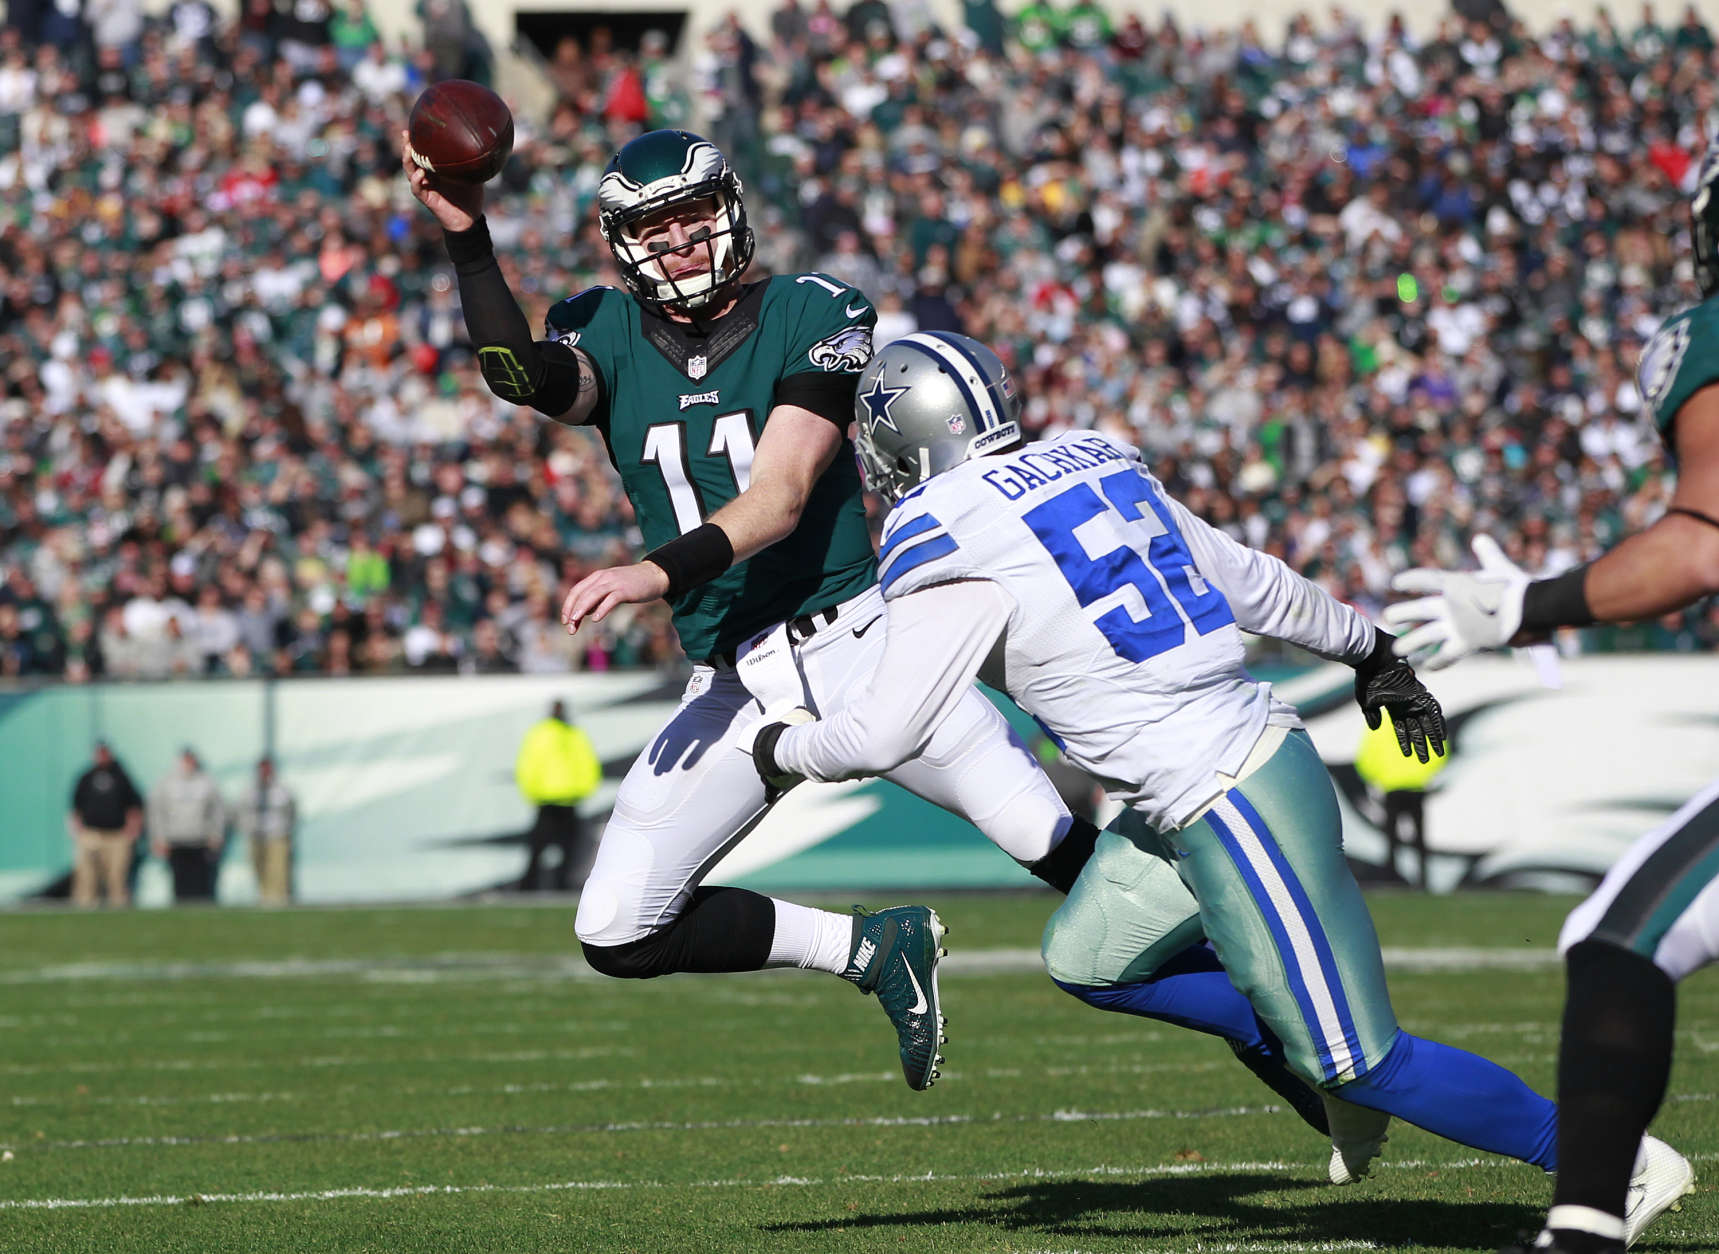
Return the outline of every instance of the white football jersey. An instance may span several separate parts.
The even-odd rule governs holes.
[[[1293,722],[1293,714],[1244,671],[1242,629],[1298,642],[1331,659],[1357,660],[1370,652],[1375,634],[1369,622],[1269,556],[1241,545],[1187,512],[1146,469],[1135,450],[1085,430],[961,464],[908,493],[887,517],[879,555],[883,592],[893,600],[935,585],[977,578],[999,585],[1013,602],[1000,643],[980,676],[1009,695],[1056,739],[1070,760],[1160,828],[1177,827],[1219,792],[1215,774],[1236,775],[1271,717]]]

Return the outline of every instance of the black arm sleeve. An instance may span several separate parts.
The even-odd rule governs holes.
[[[485,220],[480,218],[469,231],[444,233],[445,244],[455,266],[465,323],[477,352],[480,370],[492,393],[507,401],[530,406],[551,417],[558,417],[573,406],[580,388],[580,368],[572,349],[552,341],[536,342],[527,319],[507,284],[495,256]]]
[[[816,370],[788,375],[778,381],[772,399],[773,404],[791,404],[807,409],[825,418],[844,431],[854,419],[854,400],[859,375],[855,373],[838,373]]]

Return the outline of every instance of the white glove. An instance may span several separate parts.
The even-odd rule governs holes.
[[[1478,650],[1503,647],[1518,634],[1522,621],[1524,596],[1531,577],[1504,555],[1497,542],[1481,534],[1471,544],[1481,569],[1474,572],[1450,572],[1423,567],[1399,573],[1392,580],[1393,588],[1401,592],[1431,594],[1387,607],[1383,615],[1387,624],[1399,634],[1393,652],[1432,669],[1442,669]]]

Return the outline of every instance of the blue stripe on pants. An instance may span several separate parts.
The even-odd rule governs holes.
[[[1272,934],[1282,966],[1310,1037],[1315,1045],[1324,1080],[1329,1081],[1337,1078],[1338,1070],[1325,1038],[1325,1034],[1291,942],[1287,928],[1260,876],[1244,852],[1233,831],[1213,808],[1202,817],[1210,826],[1246,884],[1250,894]],[[1263,838],[1269,842],[1269,832]]]
[[[1366,1073],[1367,1064],[1334,953],[1313,905],[1264,820],[1238,788],[1230,792],[1227,797],[1255,832],[1289,892],[1295,908],[1308,932],[1326,985],[1330,992],[1356,1078]]]

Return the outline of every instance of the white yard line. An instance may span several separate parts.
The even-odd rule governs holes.
[[[239,1059],[181,1058],[112,1062],[74,1062],[31,1064],[0,1064],[0,1076],[123,1073],[138,1071],[164,1071],[168,1072],[250,1070],[288,1071],[304,1068],[333,1068],[355,1066],[388,1066],[410,1061],[413,1065],[553,1061],[575,1061],[620,1055],[631,1056],[635,1051],[627,1046],[595,1046],[569,1050],[529,1050],[459,1054],[437,1052],[433,1058],[404,1059],[396,1055],[376,1056],[317,1056],[271,1059]]]
[[[605,1078],[577,1081],[514,1083],[481,1086],[415,1087],[390,1086],[389,1092],[396,1096],[511,1096],[524,1094],[676,1089],[780,1088],[784,1085],[831,1087],[861,1084],[893,1085],[900,1082],[899,1070],[792,1075],[639,1077],[623,1080]],[[345,1092],[369,1091],[369,1086],[349,1085],[312,1095],[286,1091],[235,1091],[187,1095],[92,1096],[79,1094],[13,1095],[0,1103],[14,1107],[111,1106],[157,1106],[214,1104],[272,1103],[306,1100],[322,1101]],[[1082,1075],[1133,1075],[1211,1071],[1230,1065],[1222,1062],[1188,1063],[1079,1065],[1034,1069],[1034,1077],[1058,1077]],[[988,1068],[971,1072],[945,1071],[949,1078],[1017,1079],[1028,1074],[1021,1068]]]
[[[657,1132],[684,1133],[706,1131],[882,1127],[939,1127],[968,1125],[1057,1124],[1159,1120],[1199,1120],[1241,1117],[1279,1112],[1284,1108],[1270,1104],[1189,1111],[1162,1110],[1110,1111],[1059,1110],[1045,1113],[952,1114],[937,1116],[906,1116],[742,1119],[711,1121],[632,1121],[536,1126],[515,1125],[383,1130],[363,1132],[330,1132],[124,1137],[44,1142],[0,1143],[0,1148],[31,1154],[50,1150],[290,1143],[355,1142],[524,1135],[564,1135]]]
[[[675,1075],[624,1080],[562,1080],[525,1084],[455,1085],[444,1087],[389,1085],[393,1096],[468,1097],[517,1096],[531,1092],[617,1092],[629,1089],[780,1089],[784,1084],[805,1087],[835,1087],[852,1084],[901,1084],[901,1071],[806,1073],[795,1075]],[[0,1101],[0,1106],[196,1106],[203,1104],[280,1103],[284,1101],[324,1101],[343,1092],[369,1092],[371,1085],[344,1085],[318,1094],[283,1091],[202,1092],[198,1094],[139,1094],[135,1096],[90,1096],[86,1094],[15,1094]],[[1076,1067],[1033,1067],[1032,1077],[1063,1077],[1067,1075],[1156,1075],[1160,1073],[1213,1072],[1228,1063],[1090,1063]],[[973,1072],[943,1072],[952,1079],[1015,1080],[1027,1075],[1020,1067],[989,1067]]]
[[[0,985],[116,980],[131,981],[174,981],[215,979],[308,979],[351,978],[366,982],[409,980],[415,983],[490,981],[503,978],[600,979],[575,955],[545,955],[446,953],[413,958],[287,959],[179,962],[82,962],[0,971]],[[1437,947],[1389,947],[1383,951],[1387,967],[1403,971],[1536,970],[1558,966],[1559,959],[1553,948]],[[1037,948],[955,949],[941,969],[954,975],[1033,972],[1043,969]]]
[[[676,1189],[843,1188],[858,1184],[948,1183],[1080,1179],[1099,1177],[1154,1178],[1248,1171],[1313,1171],[1318,1164],[1291,1164],[1277,1160],[1121,1166],[1099,1165],[1082,1169],[1047,1170],[1041,1169],[979,1173],[928,1173],[893,1175],[844,1175],[829,1179],[785,1176],[771,1178],[703,1180],[686,1182],[650,1180],[580,1180],[519,1185],[472,1184],[387,1187],[357,1186],[315,1191],[126,1195],[99,1197],[0,1200],[0,1210],[84,1209],[195,1204],[286,1203],[475,1194],[532,1194],[571,1191],[610,1191]],[[1403,1170],[1468,1170],[1520,1166],[1508,1159],[1490,1158],[1449,1161],[1415,1160],[1378,1165]]]

